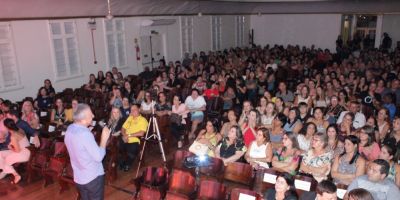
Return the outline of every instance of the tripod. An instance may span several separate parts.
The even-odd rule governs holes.
[[[160,151],[165,166],[166,162],[166,158],[162,142],[161,135],[159,129],[157,120],[154,111],[154,107],[155,103],[156,102],[152,101],[152,113],[150,117],[149,122],[144,139],[145,140],[143,146],[141,150],[140,157],[136,173],[136,179],[138,176],[139,172],[143,157],[147,141],[148,141],[151,139],[158,140]],[[150,129],[150,128],[152,124],[152,133]]]

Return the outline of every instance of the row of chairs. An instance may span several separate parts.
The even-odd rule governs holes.
[[[242,188],[234,188],[228,193],[226,186],[222,182],[211,179],[201,179],[197,188],[196,179],[192,173],[179,169],[173,169],[170,178],[168,169],[161,167],[147,167],[144,171],[142,175],[137,181],[137,192],[135,198],[141,200],[160,200],[158,199],[175,200],[200,199],[219,200],[225,199],[238,200],[241,196],[252,197],[258,200],[262,197],[254,191]]]

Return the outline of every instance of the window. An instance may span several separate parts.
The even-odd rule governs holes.
[[[245,27],[244,29],[245,23],[245,16],[235,16],[235,31],[236,45],[237,47],[241,47],[245,45],[245,40],[244,42],[245,36]]]
[[[2,91],[15,88],[20,86],[19,76],[14,48],[12,36],[11,24],[7,23],[0,23],[0,91]]]
[[[211,17],[212,25],[212,50],[220,50],[221,48],[222,32],[221,34],[222,21],[222,17],[220,16],[213,16]]]
[[[182,43],[182,54],[183,56],[186,52],[187,53],[191,54],[193,51],[192,42],[193,44],[193,17],[181,17],[181,25]]]
[[[74,21],[50,21],[49,24],[53,50],[53,55],[55,66],[56,75],[56,79],[60,80],[61,79],[70,78],[81,75],[81,69],[79,60],[79,56],[77,40],[76,31],[76,26]]]
[[[127,67],[125,41],[125,27],[124,20],[122,19],[105,20],[107,19],[104,20],[105,28],[105,36],[107,47],[108,63],[110,68],[114,67],[121,68]]]

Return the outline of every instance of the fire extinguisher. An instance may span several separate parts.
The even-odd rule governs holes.
[[[137,38],[136,37],[134,41],[135,43],[136,57],[137,61],[141,60],[140,59],[140,47],[139,47]]]

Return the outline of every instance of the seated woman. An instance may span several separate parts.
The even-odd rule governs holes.
[[[12,119],[7,118],[2,122],[7,130],[10,135],[11,133],[10,139],[10,143],[8,147],[9,150],[4,150],[0,151],[0,168],[2,171],[0,174],[0,179],[4,178],[8,174],[12,174],[14,177],[13,184],[17,184],[21,179],[21,177],[12,165],[16,163],[28,162],[30,156],[30,152],[28,148],[30,145],[28,140],[26,136],[23,131],[18,128],[15,123]]]
[[[344,151],[344,140],[345,136],[343,135],[339,135],[338,132],[336,125],[329,125],[327,129],[328,143],[327,150],[333,152],[333,157],[335,157],[343,153]]]
[[[208,156],[214,157],[214,150],[218,142],[220,137],[217,135],[219,135],[216,128],[213,124],[212,121],[208,120],[206,124],[206,127],[200,131],[196,139],[197,142],[207,145],[209,149],[207,153]]]
[[[53,98],[49,96],[48,95],[46,88],[42,87],[41,87],[38,92],[37,99],[36,97],[37,105],[38,109],[43,110],[47,110],[51,106],[53,102]]]
[[[111,106],[120,108],[121,106],[122,108],[122,96],[121,91],[118,87],[114,87],[112,91],[112,95],[110,99],[110,102],[109,102]]]
[[[246,148],[244,144],[243,137],[240,127],[236,126],[232,126],[228,134],[228,137],[223,138],[221,143],[219,144],[215,150],[215,156],[223,160],[225,166],[229,163],[238,161],[244,154],[246,152]]]
[[[235,98],[236,100],[236,95],[234,89],[231,87],[227,87],[227,88],[223,96],[222,95],[223,101],[223,110],[225,111],[231,109],[232,109],[232,108],[234,104]]]
[[[154,106],[154,101],[153,103],[152,97],[150,92],[146,91],[145,94],[143,101],[141,102],[141,106],[140,113],[144,115],[148,115],[151,114],[153,106]]]
[[[34,129],[39,129],[40,127],[40,121],[39,117],[36,113],[33,107],[33,105],[31,101],[27,100],[25,100],[22,105],[22,109],[21,110],[22,114],[21,119],[25,121]]]
[[[244,134],[244,142],[247,148],[250,146],[251,142],[255,140],[256,138],[256,131],[259,126],[261,121],[259,112],[257,110],[253,109],[249,113],[247,121],[242,124],[241,125],[242,131]]]
[[[381,151],[379,157],[379,159],[381,159],[385,160],[390,164],[389,173],[387,177],[388,179],[393,181],[399,188],[400,186],[400,165],[397,163],[398,159],[396,156],[398,153],[398,151],[396,154],[396,151],[395,146],[389,145],[387,144],[382,146]]]
[[[273,149],[275,150],[281,147],[282,145],[282,139],[284,131],[283,127],[286,122],[287,119],[285,115],[281,113],[278,113],[274,119],[272,124],[272,128],[270,134],[270,138]]]
[[[338,131],[339,135],[344,135],[344,136],[348,135],[352,135],[355,130],[355,128],[353,126],[354,114],[353,114],[349,112],[345,114],[341,123],[339,124],[338,125]]]
[[[302,123],[301,122],[298,118],[299,114],[299,109],[298,111],[297,107],[293,107],[289,109],[288,121],[287,119],[287,121],[283,127],[286,133],[287,132],[292,132],[296,134],[300,131],[302,127]]]
[[[196,89],[192,89],[191,94],[191,95],[186,98],[185,103],[185,104],[190,111],[191,115],[191,119],[190,119],[192,123],[191,130],[189,134],[189,139],[196,138],[195,133],[197,129],[198,124],[199,124],[203,121],[204,117],[204,112],[202,112],[206,110],[206,102],[203,96],[200,96],[200,92]]]
[[[379,109],[376,119],[378,131],[376,131],[375,137],[377,142],[380,144],[381,144],[388,134],[390,127],[390,121],[389,110],[385,108],[380,108],[382,109]]]
[[[181,119],[180,123],[179,121],[175,122],[171,121],[170,129],[172,134],[178,142],[178,148],[181,148],[182,146],[181,137],[183,136],[182,134],[184,131],[184,126],[186,125],[186,121],[187,115],[189,112],[188,108],[186,106],[182,101],[180,97],[181,96],[175,95],[173,98],[171,116],[172,119],[173,115],[177,115],[178,117],[175,119]]]
[[[323,111],[321,107],[317,107],[313,109],[315,110],[314,111],[313,116],[312,118],[309,118],[307,122],[312,122],[316,125],[317,129],[317,132],[326,133],[326,130],[329,125],[329,123],[328,121],[324,119],[324,116]]]
[[[123,97],[122,100],[122,105],[120,109],[121,111],[122,116],[125,120],[129,115],[130,113],[130,109],[131,105],[128,98],[127,97]]]
[[[300,171],[304,173],[309,174],[313,176],[316,181],[320,182],[326,179],[331,169],[331,162],[333,158],[333,153],[325,148],[328,146],[328,138],[326,134],[318,132],[314,136],[312,142],[312,148],[303,156],[303,160],[300,167]]]
[[[252,165],[256,170],[260,167],[264,167],[268,168],[271,166],[272,156],[272,146],[270,142],[269,133],[268,129],[264,128],[261,128],[257,130],[256,140],[252,142],[245,156],[246,161]]]
[[[353,135],[345,136],[345,152],[344,152],[335,158],[332,166],[332,170],[331,174],[333,179],[336,184],[341,184],[348,185],[356,178],[361,175],[365,174],[365,159],[361,157],[358,151],[359,140],[360,139]]]
[[[374,128],[368,125],[366,125],[360,129],[359,134],[360,141],[359,150],[360,154],[364,156],[364,158],[368,161],[372,161],[378,158],[380,153],[380,149],[379,145],[375,142],[375,133]]]
[[[297,95],[294,100],[294,106],[298,106],[298,104],[302,102],[307,103],[309,109],[310,108],[311,108],[313,104],[313,100],[311,96],[310,95],[310,90],[308,86],[303,86],[300,91],[300,94]]]
[[[275,104],[271,102],[268,102],[266,106],[266,108],[264,114],[261,115],[261,123],[263,127],[270,129],[272,128],[273,119],[274,119],[277,113],[275,109]]]
[[[52,123],[56,123],[58,125],[56,126],[61,126],[68,122],[72,122],[73,120],[73,116],[72,109],[68,109],[64,108],[64,104],[61,98],[57,98],[55,103],[55,107],[51,112],[50,122]]]
[[[271,188],[267,190],[264,194],[264,199],[266,200],[270,200],[274,199],[279,200],[297,200],[298,198],[295,188],[294,183],[294,179],[292,175],[288,173],[283,173],[279,175],[278,175],[276,179],[276,183],[274,188]]]
[[[283,172],[287,172],[293,175],[297,173],[295,171],[299,164],[299,157],[300,153],[298,144],[297,139],[295,134],[289,132],[284,134],[282,139],[283,147],[274,153],[274,156],[272,160],[272,164],[273,168],[279,171]]]
[[[110,113],[109,119],[107,123],[107,125],[109,128],[111,132],[112,136],[119,136],[120,134],[121,129],[124,122],[125,122],[125,117],[124,119],[120,109],[117,107],[112,107],[112,109]]]
[[[316,126],[314,123],[310,122],[308,122],[299,133],[297,136],[298,144],[299,142],[299,147],[301,151],[306,152],[310,149],[310,145],[313,137],[316,132]]]
[[[237,118],[236,114],[234,110],[229,110],[227,114],[228,122],[225,122],[222,127],[220,131],[220,135],[223,137],[227,137],[229,132],[230,128],[235,125],[238,125]]]

